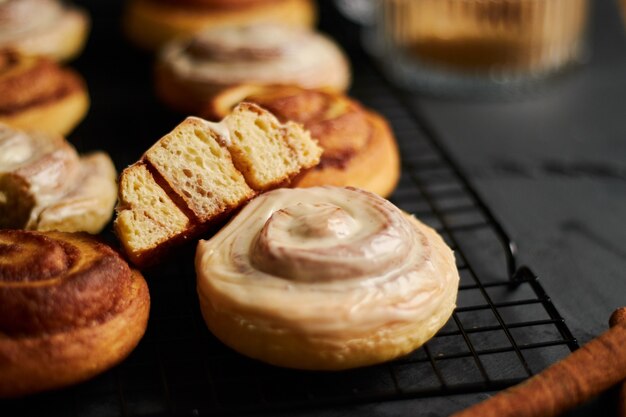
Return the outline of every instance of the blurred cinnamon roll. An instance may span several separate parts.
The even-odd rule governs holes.
[[[86,115],[89,105],[89,97],[83,80],[77,73],[67,68],[61,67],[50,59],[23,55],[15,51],[9,50],[0,50],[0,122],[7,123],[17,128],[35,130],[64,135],[68,134]]]
[[[56,60],[68,60],[76,56],[82,50],[86,40],[89,28],[89,19],[87,13],[81,9],[72,6],[68,6],[57,0],[1,0],[0,5],[0,48],[12,48],[28,55],[44,55]]]
[[[319,165],[299,176],[292,184],[298,187],[308,187],[321,185],[352,186],[376,193],[385,197],[393,192],[400,175],[399,156],[394,136],[386,121],[377,113],[362,106],[356,101],[342,94],[321,90],[310,90],[294,87],[244,85],[225,90],[216,95],[214,99],[202,113],[206,117],[220,119],[226,115],[235,104],[241,101],[253,102],[270,111],[280,120],[284,122],[288,120],[303,124],[324,150]]]
[[[211,239],[199,243],[196,255],[197,284],[203,316],[210,330],[227,345],[244,354],[276,365],[305,369],[334,370],[363,366],[392,359],[410,352],[431,338],[447,321],[455,306],[459,277],[452,252],[434,231],[376,195],[355,188],[317,187],[306,189],[280,189],[261,195],[250,202],[229,224]]]
[[[110,157],[102,152],[96,152],[86,156],[80,157],[72,146],[60,136],[34,132],[27,133],[13,129],[6,125],[0,124],[0,228],[21,228],[35,230],[84,231],[98,234],[111,218],[117,195],[116,172]]]
[[[126,33],[131,40],[140,47],[151,50],[156,50],[169,41],[178,38],[187,38],[204,29],[230,26],[262,23],[275,24],[281,24],[297,27],[312,27],[316,19],[316,10],[314,0],[128,0],[124,23]]]
[[[350,80],[349,63],[343,53],[333,41],[317,32],[283,26],[256,25],[203,31],[190,40],[173,41],[163,48],[156,67],[156,92],[164,102],[178,111],[196,113],[209,106],[215,95],[226,89],[246,84],[267,85],[296,85],[305,88],[326,88],[336,91],[343,91],[348,88]]]
[[[147,324],[150,302],[147,285],[140,273],[130,269],[128,265],[115,251],[85,234],[53,232],[43,233],[18,230],[0,230],[0,397],[13,397],[65,386],[85,380],[113,366],[127,356],[143,336]]]

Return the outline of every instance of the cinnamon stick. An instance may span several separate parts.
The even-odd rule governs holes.
[[[621,322],[567,357],[526,381],[499,393],[487,400],[455,414],[451,417],[549,417],[556,416],[590,399],[610,387],[626,379],[626,322]]]
[[[618,412],[617,417],[626,417],[626,382],[622,381],[623,382],[619,385],[617,410]],[[626,307],[623,307],[616,310],[611,316],[609,322],[610,326],[613,327],[617,325],[626,323]]]

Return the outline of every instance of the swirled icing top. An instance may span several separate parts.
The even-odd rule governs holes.
[[[254,26],[232,27],[207,30],[198,34],[191,40],[174,41],[165,47],[160,58],[160,64],[169,70],[176,78],[201,88],[210,84],[212,89],[217,85],[225,86],[242,83],[281,84],[294,84],[309,88],[322,87],[329,87],[341,90],[346,89],[349,82],[348,65],[345,56],[334,43],[323,35],[302,29],[275,25],[256,25]]]
[[[68,7],[58,0],[1,0],[0,5],[0,47],[6,47],[16,49],[28,54],[46,55],[59,59],[68,59],[74,52],[67,49],[71,43],[79,50],[83,40],[77,41],[71,37],[76,36],[83,36],[87,29],[88,17],[83,11],[73,7]]]
[[[250,326],[269,326],[279,332],[287,330],[307,333],[312,337],[340,342],[377,332],[386,326],[401,327],[420,321],[428,322],[431,316],[446,313],[438,312],[438,306],[454,304],[459,279],[452,252],[434,231],[401,211],[389,202],[373,194],[354,188],[317,187],[305,189],[280,189],[262,195],[253,200],[223,229],[211,239],[199,242],[196,259],[200,299],[211,304],[213,309],[238,315]]]

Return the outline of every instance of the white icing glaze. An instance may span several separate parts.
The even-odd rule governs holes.
[[[199,124],[203,125],[206,129],[212,131],[218,135],[221,146],[231,146],[232,144],[230,131],[228,125],[224,121],[218,122],[211,122],[201,118],[191,116],[186,118],[187,119]]]
[[[46,206],[56,201],[69,191],[76,182],[80,170],[79,157],[75,150],[62,137],[36,132],[24,132],[13,129],[6,125],[0,124],[0,176],[0,191],[6,195],[14,195],[15,199],[25,199],[34,198],[34,205],[31,209],[28,225],[34,224],[39,213]],[[7,199],[2,204],[6,204],[10,207],[14,202]]]
[[[63,7],[59,1],[51,0],[8,0],[0,3],[0,43],[12,40],[33,31],[44,30],[54,25],[55,21],[63,14]]]
[[[207,89],[206,84],[228,85],[243,83],[282,84],[294,84],[306,87],[332,86],[344,89],[348,82],[347,63],[342,53],[334,43],[324,36],[316,33],[290,27],[262,25],[256,26],[220,28],[202,32],[192,40],[173,41],[164,48],[159,61],[175,76],[182,82],[187,82],[196,89]]]
[[[406,326],[438,314],[438,306],[450,304],[450,296],[455,296],[458,277],[452,253],[433,231],[402,212],[386,200],[362,190],[333,187],[316,187],[305,189],[280,189],[262,195],[251,201],[230,223],[211,239],[199,243],[196,258],[198,289],[201,299],[218,311],[240,315],[244,311],[248,326],[270,326],[279,331],[290,330],[333,341],[348,340],[390,326]]]

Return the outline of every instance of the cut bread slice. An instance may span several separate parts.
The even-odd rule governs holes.
[[[322,150],[303,127],[295,123],[282,124],[270,113],[254,104],[241,103],[221,123],[212,123],[196,117],[189,117],[145,152],[141,160],[122,172],[119,183],[119,201],[115,229],[130,260],[138,266],[146,266],[155,262],[166,249],[187,238],[194,237],[220,224],[230,212],[237,209],[258,193],[286,184],[303,170],[315,166],[319,161]]]
[[[258,191],[265,191],[276,187],[287,182],[303,169],[310,168],[318,164],[322,151],[315,141],[311,140],[309,132],[303,130],[301,126],[292,122],[281,124],[273,114],[252,103],[240,103],[223,122],[231,134],[227,146],[232,155],[237,169],[241,171],[252,188]]]
[[[115,230],[129,259],[136,264],[144,264],[153,259],[158,251],[166,245],[168,241],[173,241],[191,230],[193,226],[190,220],[157,183],[144,163],[138,162],[125,170],[120,177],[117,216],[115,223]]]

